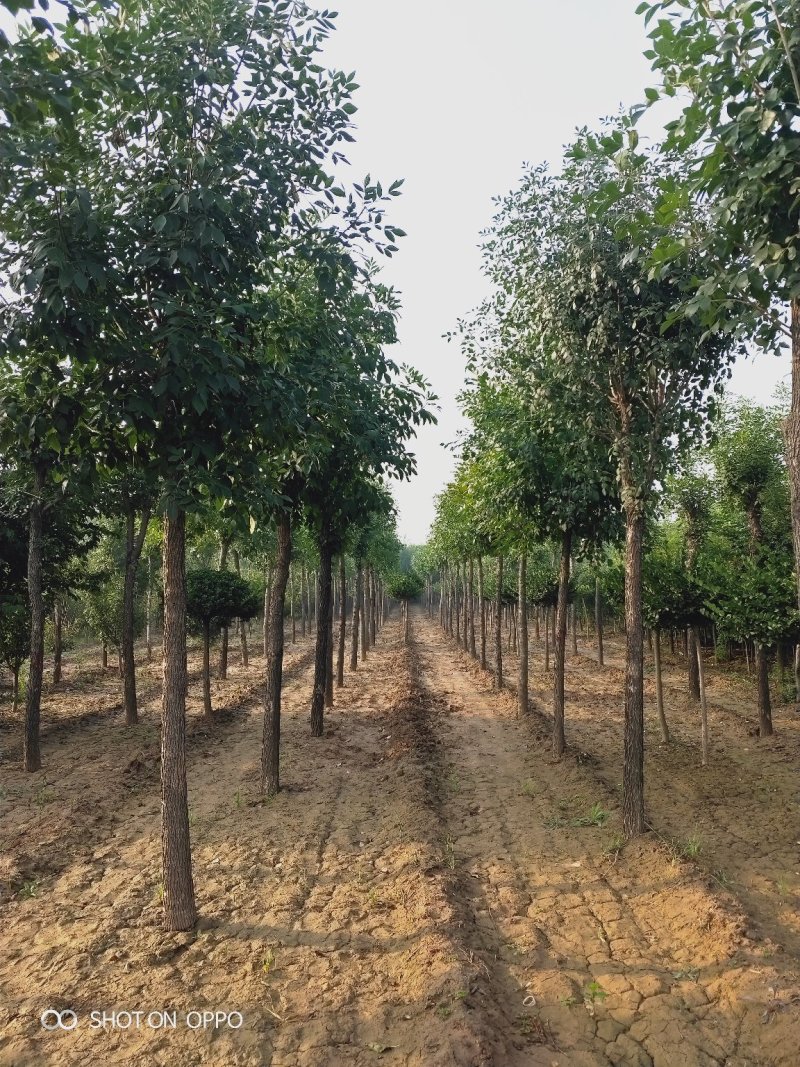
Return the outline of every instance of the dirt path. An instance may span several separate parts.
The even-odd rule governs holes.
[[[728,903],[720,902],[691,868],[674,863],[662,848],[646,843],[626,850],[613,862],[607,850],[617,829],[616,800],[586,767],[573,760],[554,765],[538,745],[530,743],[530,726],[515,719],[510,698],[490,693],[488,680],[421,614],[415,618],[423,682],[430,695],[443,694],[452,713],[441,718],[442,812],[463,910],[463,938],[483,967],[484,983],[475,992],[494,1000],[511,1045],[497,1062],[532,1065],[652,1064],[656,1067],[712,1065],[796,1064],[800,1015],[796,1004],[779,1014],[771,1011],[779,977],[761,951],[742,937],[743,920]],[[797,988],[787,990],[780,1003],[788,1005]],[[541,1047],[519,1046],[526,1037]]]
[[[418,612],[413,645],[404,648],[394,619],[326,715],[326,737],[313,739],[308,726],[311,668],[310,640],[287,650],[281,794],[267,805],[258,798],[261,664],[214,686],[220,712],[210,727],[200,716],[199,687],[192,686],[189,713],[189,776],[195,876],[201,921],[192,935],[169,935],[160,930],[159,876],[158,724],[155,703],[133,731],[103,717],[86,718],[95,697],[73,690],[72,718],[47,737],[46,778],[6,768],[2,834],[13,893],[0,902],[0,1066],[5,1067],[80,1067],[87,1062],[138,1067],[366,1067],[379,1063],[416,1067],[637,1067],[796,1067],[798,1017],[788,985],[761,949],[742,937],[744,919],[707,889],[697,872],[650,844],[608,852],[618,825],[614,793],[574,759],[553,767],[528,725],[515,721],[509,696],[492,694],[480,672]],[[81,1022],[72,1033],[43,1031],[38,1019],[46,1008],[75,1010]],[[139,1022],[117,1014],[117,1026],[91,1027],[91,1011],[144,1013]],[[202,1026],[189,1012],[241,1013]],[[175,1012],[176,1026],[153,1027],[150,1012]]]

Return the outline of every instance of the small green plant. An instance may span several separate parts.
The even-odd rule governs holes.
[[[702,851],[702,839],[698,833],[693,833],[680,844],[678,850],[680,855],[686,859],[695,859]]]
[[[368,894],[368,903],[371,908],[379,908],[382,904],[380,895],[377,889],[373,888]]]
[[[596,980],[592,980],[584,989],[584,999],[593,1002],[598,1001],[602,1002],[606,998],[607,994],[600,984]]]
[[[265,977],[268,977],[274,966],[276,958],[274,950],[270,949],[262,962],[262,971]]]
[[[604,809],[599,803],[594,803],[587,815],[578,817],[572,820],[572,825],[576,827],[591,826],[603,826],[609,817],[609,812]]]
[[[436,1012],[437,1016],[445,1021],[452,1013],[452,1008],[446,1004],[442,1004],[437,1007]]]
[[[158,903],[163,903],[165,889],[164,888],[164,882],[159,882],[156,887],[155,894],[156,899]]]
[[[564,1006],[569,1008],[574,1006],[578,1003],[578,999],[572,995],[561,998],[560,1003]]]
[[[29,899],[33,898],[37,895],[40,883],[37,879],[35,879],[24,882],[18,892],[18,896],[25,899]]]
[[[734,883],[730,876],[722,869],[713,870],[712,876],[723,888],[730,889]]]
[[[235,804],[237,809],[241,809],[243,805],[241,794],[241,792],[238,788],[234,796]]]
[[[464,1001],[468,995],[468,990],[458,990],[455,995],[455,999]]]
[[[458,775],[454,770],[448,777],[447,781],[448,787],[453,793],[458,794],[461,792],[461,783]]]
[[[615,863],[623,848],[625,843],[625,839],[623,835],[619,833],[615,833],[604,847],[603,851],[605,855],[610,856]]]
[[[57,795],[53,789],[44,785],[38,790],[34,796],[34,803],[41,809],[47,804],[54,802],[57,798]]]
[[[455,844],[452,837],[448,836],[445,842],[445,861],[447,866],[450,870],[454,870],[456,865]]]
[[[699,970],[695,968],[685,968],[673,973],[672,977],[679,981],[686,980],[697,982],[699,975]]]
[[[535,789],[535,785],[532,779],[526,779],[522,784],[522,792],[527,796],[531,797],[535,797],[536,793]]]
[[[790,888],[788,880],[783,875],[777,879],[776,885],[780,896],[784,898],[790,894]]]

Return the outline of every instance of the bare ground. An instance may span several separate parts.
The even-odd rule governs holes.
[[[42,773],[28,776],[18,770],[17,729],[5,731],[1,806],[0,1065],[148,1064],[334,1067],[382,1062],[421,1067],[637,1065],[754,1067],[797,1065],[800,1022],[793,910],[767,906],[756,884],[739,892],[746,864],[794,873],[798,857],[788,849],[790,810],[780,815],[775,793],[796,764],[782,720],[779,740],[755,753],[759,778],[717,763],[756,743],[740,735],[719,742],[712,771],[699,775],[692,737],[676,720],[674,750],[650,755],[648,799],[653,822],[665,834],[703,834],[698,863],[682,862],[655,837],[616,851],[620,681],[583,657],[571,662],[568,723],[577,748],[558,765],[549,759],[544,720],[517,721],[509,695],[491,693],[490,680],[417,612],[412,647],[403,648],[393,621],[337,699],[322,740],[308,734],[312,646],[302,640],[287,652],[282,795],[265,805],[258,796],[261,660],[215,684],[216,721],[203,722],[195,674],[189,718],[190,801],[200,925],[193,935],[165,934],[159,927],[158,669],[141,668],[142,723],[125,729],[119,709],[118,680],[81,665],[46,702]],[[90,1011],[176,1011],[176,1029],[90,1027]],[[242,1027],[187,1028],[184,1014],[190,1009],[242,1012]],[[80,1023],[72,1033],[43,1031],[39,1019],[45,1008],[74,1008]],[[726,883],[708,877],[701,863],[728,871]],[[736,867],[727,852],[754,851]]]

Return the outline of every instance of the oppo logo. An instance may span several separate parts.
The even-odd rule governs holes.
[[[60,1030],[70,1031],[75,1029],[78,1024],[78,1018],[76,1014],[73,1010],[67,1010],[60,1012],[53,1009],[48,1009],[43,1012],[40,1018],[41,1025],[44,1029],[49,1031]]]

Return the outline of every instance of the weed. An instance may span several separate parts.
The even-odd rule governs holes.
[[[699,975],[699,970],[695,968],[685,968],[673,973],[672,977],[679,981],[684,980],[689,980],[695,982],[697,982]]]
[[[724,889],[729,889],[734,885],[733,880],[723,869],[718,869],[712,872],[712,876]]]
[[[561,998],[561,1004],[566,1007],[573,1007],[578,1003],[578,999],[574,996],[571,995]]]
[[[373,887],[368,894],[368,903],[371,908],[377,908],[382,906],[382,901],[379,893],[377,889]]]
[[[270,949],[262,962],[262,971],[265,977],[268,977],[274,966],[276,958],[274,950]]]
[[[776,885],[780,896],[785,898],[791,893],[788,880],[783,875],[777,879]]]
[[[528,779],[523,782],[522,787],[522,793],[530,797],[535,797],[535,787],[532,779]]]
[[[234,796],[235,804],[237,809],[241,809],[243,805],[243,801],[241,796],[241,792],[238,788]]]
[[[596,802],[592,806],[588,814],[584,816],[580,816],[572,820],[571,825],[575,827],[592,826],[603,826],[609,817],[609,812],[604,809],[600,804]]]
[[[47,786],[43,786],[38,790],[34,796],[34,802],[41,810],[46,804],[54,802],[57,798],[57,795],[54,790]]]
[[[531,1016],[526,1014],[521,1014],[517,1019],[517,1027],[521,1035],[527,1037],[531,1036],[535,1032],[535,1028],[533,1020]]]
[[[455,995],[456,1000],[464,1000],[468,995],[468,990],[458,990]]]
[[[448,836],[445,842],[445,861],[447,866],[450,870],[454,870],[456,865],[455,844],[452,837]]]
[[[443,1004],[436,1008],[436,1015],[443,1020],[449,1018],[452,1013],[452,1008],[445,1004]]]
[[[454,771],[448,776],[447,783],[448,787],[453,793],[458,794],[461,792],[461,783],[458,774]]]
[[[597,981],[593,980],[584,988],[584,1000],[592,1002],[597,1001],[601,1002],[606,998],[607,993]]]
[[[622,834],[615,833],[604,847],[603,851],[605,855],[610,856],[615,863],[623,848],[626,840]]]
[[[681,856],[686,859],[695,859],[702,851],[702,839],[699,834],[693,833],[682,842],[678,847],[678,851]]]
[[[160,881],[156,887],[155,893],[155,897],[158,903],[162,903],[164,898],[164,883]]]
[[[37,895],[40,883],[37,879],[35,879],[24,882],[18,892],[18,896],[22,898],[31,899]]]

